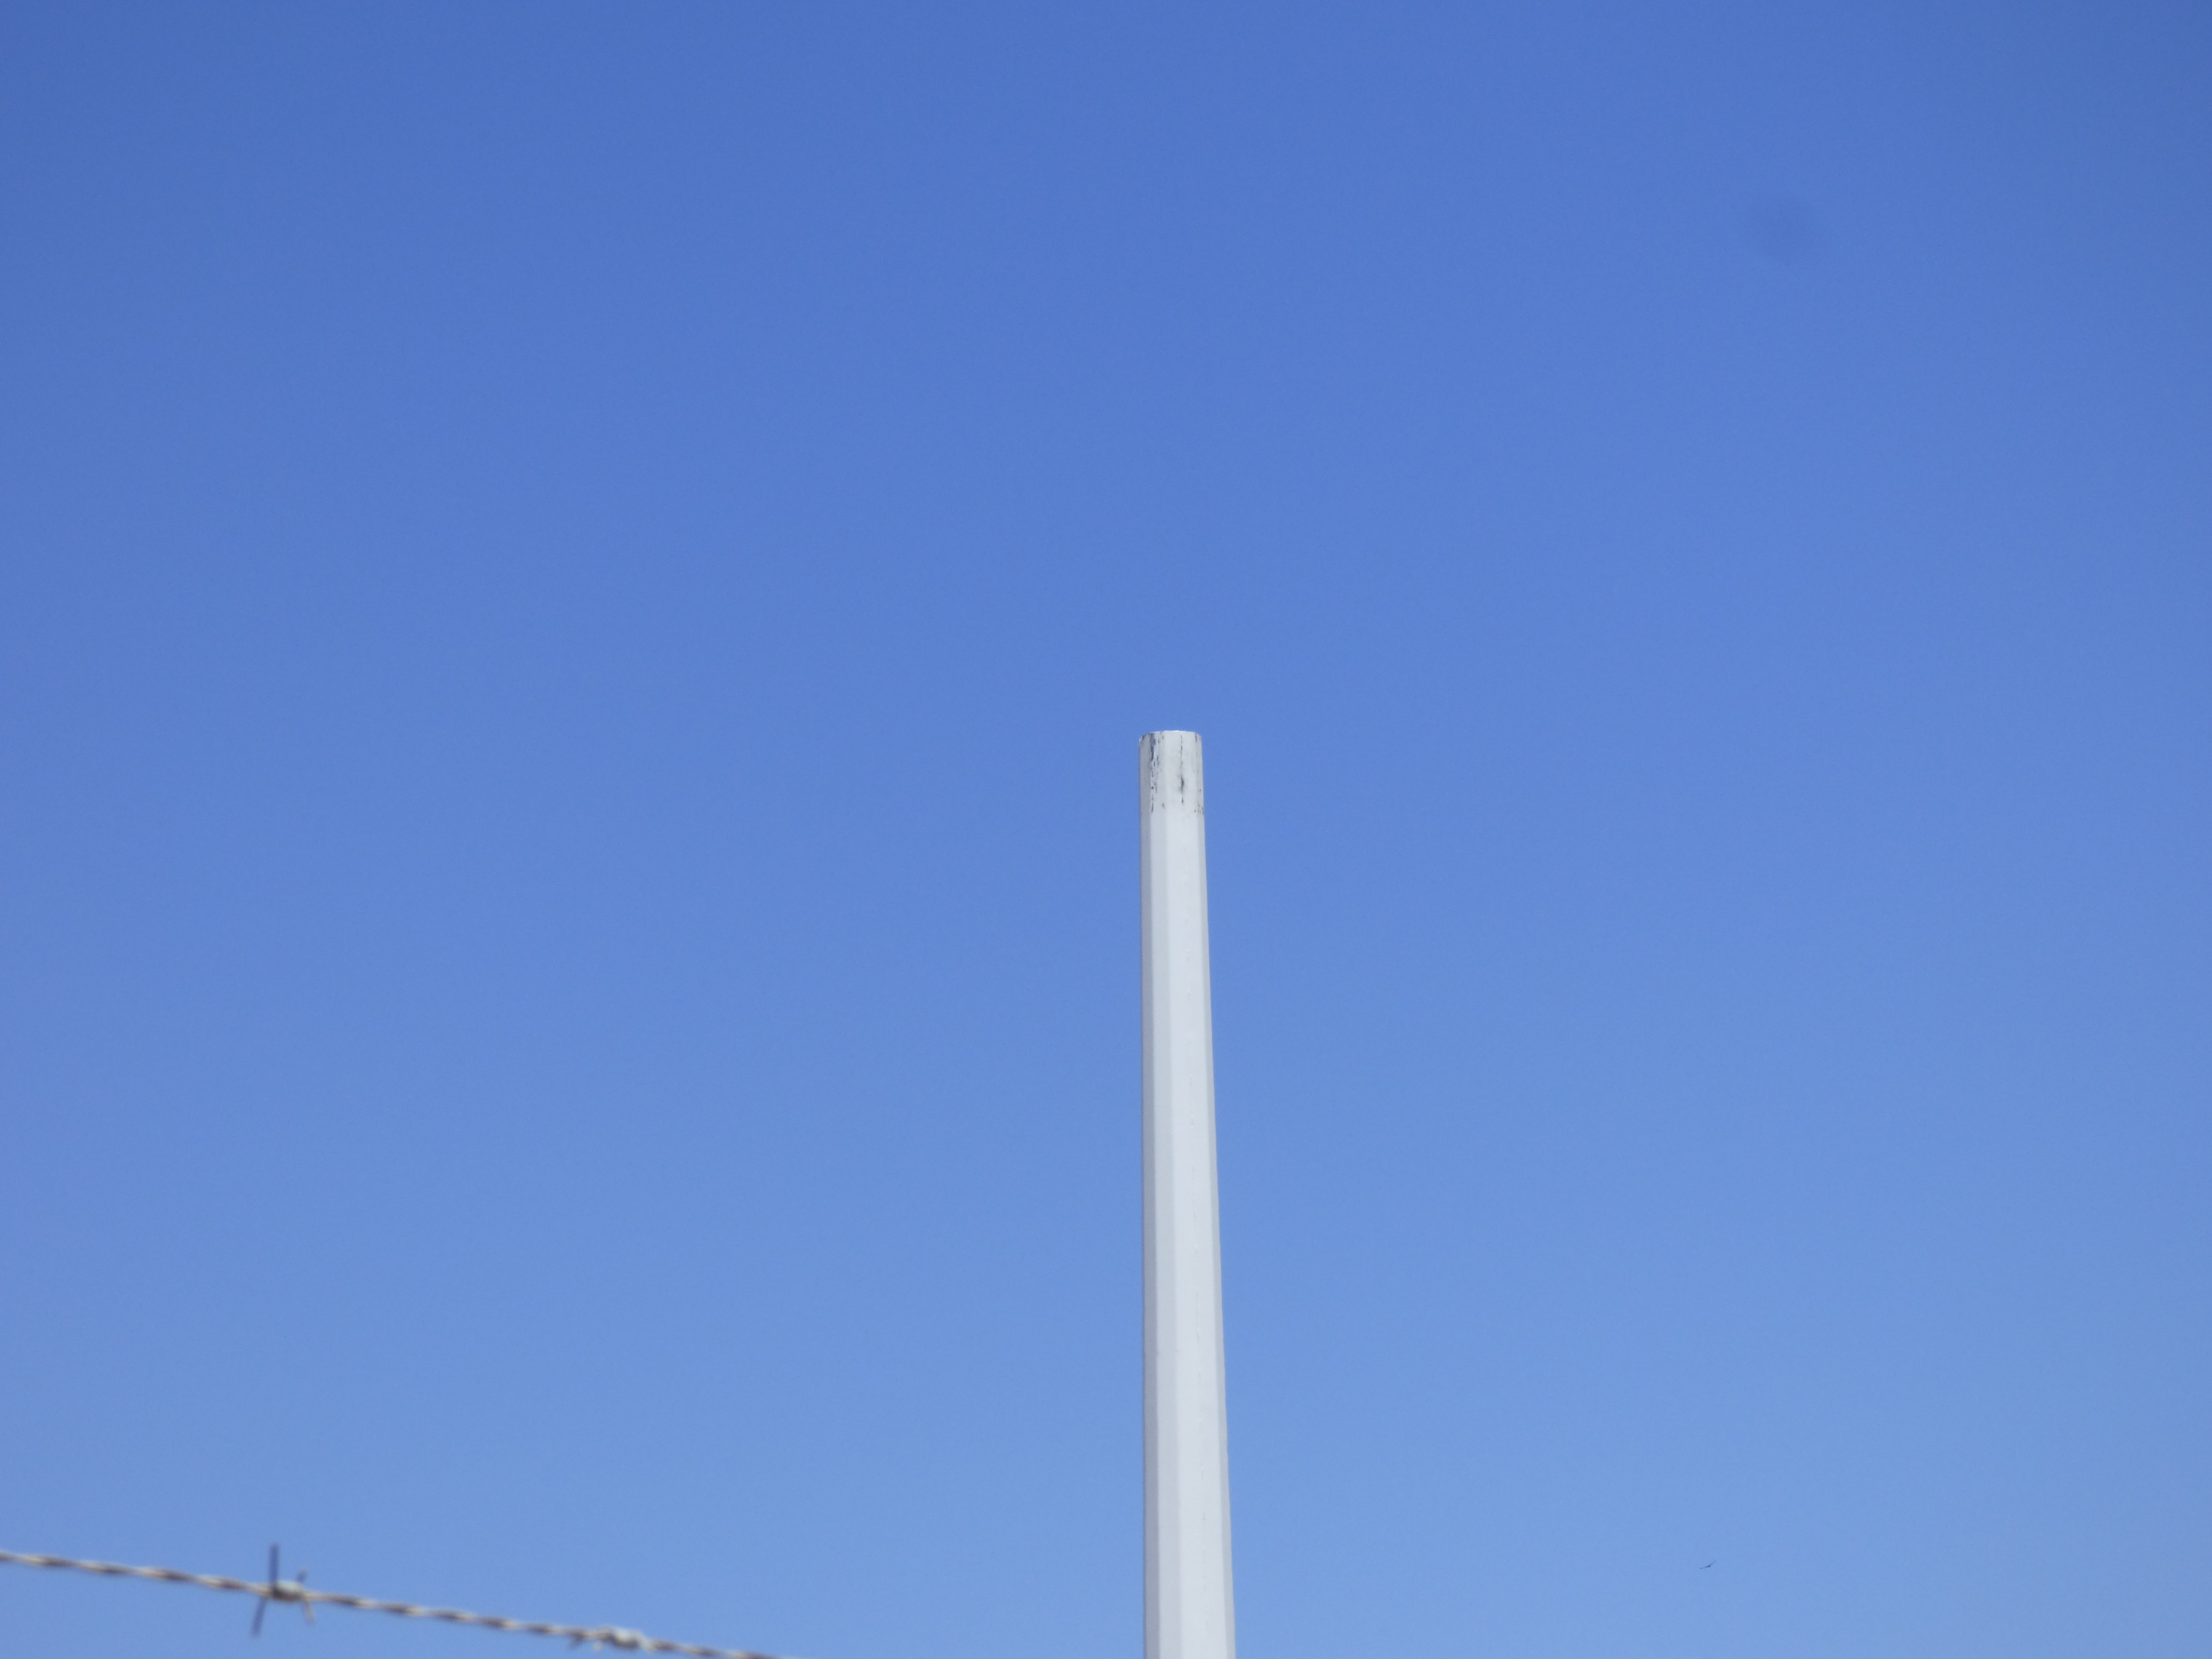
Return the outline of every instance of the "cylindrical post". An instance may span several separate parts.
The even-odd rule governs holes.
[[[1152,732],[1140,740],[1146,1659],[1234,1659],[1234,1638],[1200,740],[1195,732]]]

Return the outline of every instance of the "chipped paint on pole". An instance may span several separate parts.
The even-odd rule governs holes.
[[[1193,732],[1155,732],[1140,739],[1146,1659],[1234,1659],[1233,1616],[1200,740]]]

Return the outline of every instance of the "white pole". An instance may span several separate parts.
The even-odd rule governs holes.
[[[1144,1214],[1146,1659],[1233,1659],[1234,1642],[1200,739],[1195,732],[1153,732],[1140,740]]]

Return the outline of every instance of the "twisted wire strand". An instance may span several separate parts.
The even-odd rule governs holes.
[[[568,1639],[573,1647],[584,1644],[631,1652],[679,1655],[690,1659],[773,1659],[769,1656],[748,1650],[696,1645],[647,1637],[636,1631],[605,1626],[586,1627],[524,1620],[308,1589],[297,1579],[256,1582],[216,1575],[195,1574],[172,1568],[141,1566],[0,1550],[0,1563],[195,1586],[213,1590],[252,1595],[265,1602],[302,1606],[329,1605],[396,1616]]]

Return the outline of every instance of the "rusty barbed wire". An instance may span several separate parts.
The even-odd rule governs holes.
[[[774,1659],[758,1652],[691,1644],[648,1637],[636,1631],[611,1626],[579,1626],[531,1621],[307,1589],[304,1572],[289,1582],[278,1577],[276,1549],[272,1547],[269,1580],[258,1582],[162,1567],[149,1567],[0,1550],[0,1563],[185,1585],[258,1597],[254,1629],[270,1605],[300,1605],[311,1620],[314,1606],[323,1605],[507,1632],[567,1639],[571,1646],[684,1656],[688,1659]]]

